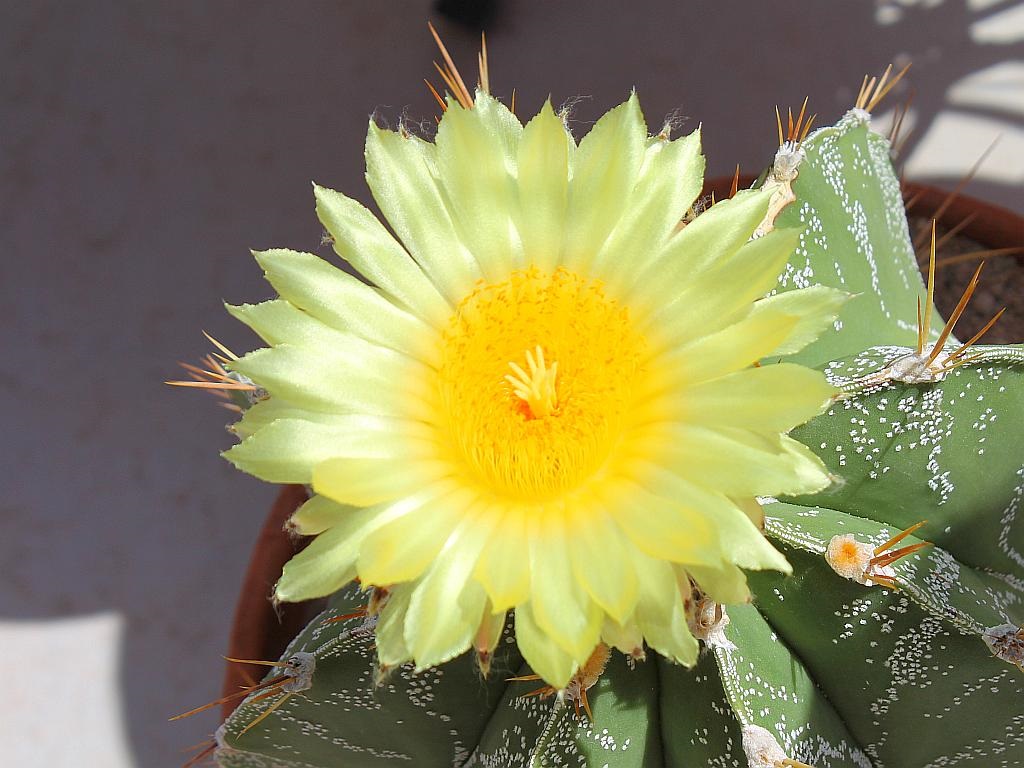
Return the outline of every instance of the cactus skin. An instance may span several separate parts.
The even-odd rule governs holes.
[[[835,126],[817,131],[802,146],[806,155],[791,186],[797,200],[783,211],[776,225],[805,227],[800,246],[780,279],[778,291],[816,283],[859,294],[844,307],[834,329],[791,359],[823,368],[850,396],[792,434],[819,453],[839,481],[814,497],[765,500],[765,531],[793,563],[795,574],[751,573],[754,605],[726,607],[728,622],[708,645],[694,670],[671,665],[653,654],[633,665],[616,653],[588,695],[595,723],[552,698],[524,697],[535,684],[505,680],[527,672],[507,632],[485,681],[467,656],[419,674],[400,668],[375,689],[371,623],[362,618],[323,623],[366,602],[352,586],[341,591],[283,655],[306,649],[318,656],[313,690],[292,698],[245,735],[238,734],[273,701],[245,702],[218,732],[218,762],[228,768],[242,767],[515,766],[778,768],[781,755],[821,768],[909,768],[913,766],[1024,766],[1024,675],[1011,660],[996,658],[985,642],[986,629],[1024,623],[1024,459],[1019,449],[1024,411],[1024,350],[1020,346],[980,348],[985,354],[931,384],[863,381],[916,343],[916,301],[923,292],[886,140],[867,131],[866,113],[854,109]],[[851,582],[830,569],[824,555],[830,538],[843,533],[873,547],[925,518],[928,524],[899,544],[934,543],[891,565],[899,591]]]

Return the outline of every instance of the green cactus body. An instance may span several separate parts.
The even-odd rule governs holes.
[[[659,768],[667,766],[778,768],[801,761],[816,768],[886,768],[1024,765],[1024,676],[1019,668],[1024,644],[1013,632],[1024,622],[1024,459],[1019,448],[1024,408],[1024,351],[1019,347],[978,347],[979,358],[910,384],[889,364],[915,352],[918,298],[923,292],[886,140],[868,131],[866,113],[854,109],[835,126],[819,130],[782,160],[799,165],[791,186],[796,197],[775,224],[803,227],[803,235],[771,301],[785,301],[785,290],[820,283],[823,301],[836,301],[835,288],[856,294],[843,308],[834,328],[791,359],[821,368],[846,394],[829,411],[791,433],[821,456],[837,481],[816,496],[764,500],[765,531],[793,564],[793,576],[764,572],[749,574],[755,602],[711,614],[700,659],[693,670],[674,665],[649,652],[643,661],[615,654],[587,694],[593,720],[559,697],[527,694],[541,684],[506,679],[527,674],[507,626],[487,679],[480,677],[469,655],[417,675],[410,667],[395,668],[376,685],[372,619],[327,620],[355,609],[366,601],[351,585],[293,643],[285,655],[306,650],[318,659],[312,688],[281,703],[272,698],[245,702],[218,732],[218,760],[223,767],[374,768],[381,766],[590,766],[594,768]],[[890,563],[874,549],[922,519],[929,521],[897,546],[932,543]],[[842,577],[829,545],[883,560],[856,563]],[[278,708],[242,736],[245,727],[274,704]]]

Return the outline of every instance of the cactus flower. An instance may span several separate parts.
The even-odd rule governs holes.
[[[684,227],[681,222],[701,190],[704,163],[697,132],[672,141],[666,132],[650,137],[635,95],[606,114],[578,144],[549,103],[524,126],[512,112],[482,89],[468,107],[450,99],[433,142],[370,124],[366,143],[367,181],[389,230],[357,201],[317,186],[317,211],[339,254],[365,282],[310,254],[275,249],[255,254],[280,299],[229,309],[270,345],[231,362],[231,369],[268,392],[234,427],[242,441],[225,454],[238,467],[268,481],[310,484],[316,494],[294,515],[294,528],[317,538],[287,565],[274,593],[282,601],[329,595],[355,578],[375,590],[379,662],[431,667],[473,648],[484,660],[497,643],[510,610],[522,655],[547,684],[562,689],[603,643],[637,655],[645,645],[680,663],[693,664],[698,650],[683,608],[693,582],[716,602],[741,602],[749,598],[743,569],[789,569],[787,561],[762,534],[757,496],[816,492],[830,482],[822,461],[786,432],[821,412],[835,394],[820,372],[777,360],[809,342],[834,319],[838,298],[813,288],[765,298],[798,243],[798,231],[778,229],[751,240],[768,211],[768,192],[747,190],[714,205]]]

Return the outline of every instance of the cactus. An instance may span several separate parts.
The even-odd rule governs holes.
[[[561,691],[528,679],[531,671],[517,648],[511,614],[500,628],[487,676],[481,676],[472,652],[422,672],[410,665],[381,669],[374,630],[401,613],[366,609],[367,594],[351,583],[332,595],[327,608],[290,644],[282,659],[310,659],[308,685],[297,685],[294,670],[251,693],[217,733],[216,759],[224,768],[425,766],[581,766],[631,768],[671,766],[858,767],[1024,766],[1024,521],[1024,464],[1019,447],[1024,409],[1024,347],[960,345],[932,311],[918,270],[886,139],[869,131],[868,88],[855,107],[836,124],[801,138],[799,121],[758,184],[773,197],[759,235],[775,228],[801,227],[800,241],[765,305],[784,306],[792,289],[809,287],[825,305],[837,302],[835,288],[854,294],[828,331],[786,358],[819,369],[843,395],[823,413],[789,433],[820,456],[835,481],[823,491],[761,500],[764,532],[792,565],[793,573],[750,572],[751,603],[720,605],[697,589],[684,601],[688,623],[702,650],[691,669],[651,653],[630,655],[599,649]],[[252,385],[235,375],[236,389]]]

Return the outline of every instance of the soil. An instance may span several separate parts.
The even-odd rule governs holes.
[[[981,274],[978,287],[957,324],[954,335],[961,340],[968,340],[987,323],[1001,308],[1006,308],[1006,312],[978,343],[987,344],[1007,344],[1024,342],[1024,254],[994,256],[987,259]],[[937,250],[935,304],[944,318],[948,318],[960,299],[981,259],[975,258],[948,264],[941,263],[944,258],[986,250],[987,246],[982,245],[967,237],[956,235]],[[909,222],[912,236],[916,243],[922,232],[927,233],[931,226],[931,218],[910,215]],[[927,280],[928,250],[927,244],[917,252],[924,279]],[[941,240],[948,228],[937,224],[937,239]],[[1024,231],[1020,238],[1024,244]]]

